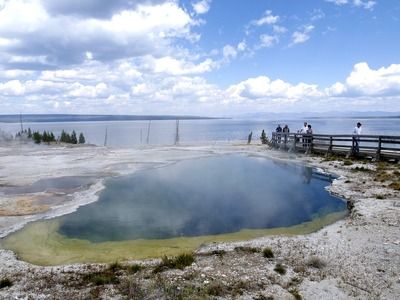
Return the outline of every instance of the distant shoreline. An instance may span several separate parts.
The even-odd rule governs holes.
[[[400,118],[400,114],[399,116],[342,116],[344,117],[336,116],[318,117],[307,117],[304,119],[396,119]]]
[[[103,121],[139,121],[162,120],[199,120],[222,119],[228,119],[226,118],[206,117],[200,116],[176,115],[86,115],[64,114],[28,114],[16,115],[11,114],[9,115],[0,115],[0,123],[19,123],[22,118],[22,122],[33,122],[37,123],[52,122],[80,122]]]

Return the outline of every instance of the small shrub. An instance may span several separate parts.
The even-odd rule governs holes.
[[[124,265],[123,267],[119,262],[115,262],[113,263],[108,266],[108,270],[114,273],[115,272],[120,271],[118,270],[122,270],[124,269]]]
[[[195,258],[193,254],[191,253],[189,254],[181,254],[176,257],[173,261],[174,268],[181,269],[183,269],[188,266],[192,265],[195,260]]]
[[[169,258],[166,256],[163,257],[161,263],[155,267],[153,271],[154,273],[158,273],[164,271],[168,269],[183,269],[188,266],[190,266],[195,260],[195,256],[191,253],[187,253],[185,254],[181,254],[173,258]]]
[[[293,277],[291,280],[290,285],[297,285],[301,283],[302,281],[303,280],[299,277]]]
[[[238,252],[253,253],[257,253],[261,251],[257,248],[253,247],[241,246],[237,246],[239,247],[235,247],[234,250]]]
[[[83,279],[88,282],[92,283],[96,285],[100,285],[113,284],[119,283],[119,281],[115,274],[108,272],[96,272],[94,273],[86,274]]]
[[[396,181],[398,182],[392,182],[390,185],[389,183],[389,187],[395,190],[400,190],[400,181]]]
[[[293,295],[296,300],[302,300],[302,298],[297,289],[295,288],[291,289],[288,291]]]
[[[251,288],[250,283],[242,280],[238,280],[231,288],[231,294],[235,296],[238,295],[243,295],[244,291],[252,289]]]
[[[299,273],[305,273],[306,271],[306,269],[304,265],[298,265],[294,267],[293,270],[294,272]]]
[[[8,278],[4,278],[0,280],[0,289],[7,287],[11,287],[13,285],[12,281]]]
[[[263,252],[263,256],[266,258],[274,258],[274,255],[272,249],[267,247],[268,248],[264,248],[262,252]]]
[[[376,180],[382,182],[392,179],[393,176],[387,172],[383,171],[379,172],[378,172],[375,177]]]
[[[226,251],[224,250],[214,250],[210,252],[212,253],[210,254],[214,255],[221,256],[221,257],[226,254]]]
[[[255,296],[254,295],[253,300],[274,300],[273,296],[264,296],[263,294],[259,294]]]
[[[356,167],[352,169],[351,170],[355,172],[371,172],[371,170],[362,166],[360,167],[356,166],[358,167]]]
[[[353,162],[349,160],[345,160],[343,163],[344,166],[348,166],[353,165]]]
[[[215,296],[222,296],[228,293],[228,289],[227,288],[222,282],[218,281],[212,281],[207,287],[206,292],[208,295]]]
[[[131,265],[127,267],[127,271],[132,274],[138,273],[139,272],[145,268],[143,266],[138,264],[133,264],[135,265]]]
[[[129,299],[144,299],[146,295],[145,291],[140,284],[138,278],[128,277],[127,279],[123,281],[119,287],[120,292]]]
[[[314,256],[311,256],[307,262],[307,266],[319,269],[325,268],[326,264],[321,258]]]
[[[282,275],[286,274],[286,270],[285,266],[281,265],[283,264],[277,263],[274,269],[274,271]]]

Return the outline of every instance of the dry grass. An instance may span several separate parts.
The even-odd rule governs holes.
[[[168,269],[179,269],[183,270],[185,267],[190,266],[195,260],[195,256],[191,253],[184,253],[172,258],[169,258],[166,256],[163,257],[161,262],[157,265],[153,271],[153,273],[157,273],[162,272]]]
[[[307,261],[307,266],[315,268],[320,269],[324,268],[326,266],[326,262],[320,258],[316,256],[311,256]]]
[[[274,254],[272,250],[273,249],[266,247],[268,248],[264,248],[262,252],[263,252],[263,256],[266,258],[274,258]]]
[[[286,268],[286,267],[279,263],[277,263],[274,269],[274,271],[280,274],[281,275],[285,275],[287,271]]]

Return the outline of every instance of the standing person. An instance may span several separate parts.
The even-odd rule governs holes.
[[[284,141],[285,145],[286,145],[288,137],[288,135],[290,132],[288,125],[286,124],[283,129],[282,131],[284,135]]]
[[[250,144],[252,139],[252,130],[248,136],[248,144]]]
[[[310,147],[312,139],[313,129],[312,131],[312,126],[309,124],[308,123],[306,134],[310,136],[307,137],[307,147]]]
[[[306,147],[307,139],[305,138],[304,137],[305,134],[307,134],[308,127],[308,123],[306,122],[304,122],[303,126],[299,131],[299,133],[303,135],[302,139],[303,147]]]
[[[304,126],[299,130],[299,133],[306,134],[308,129],[308,123],[306,122],[304,122]]]
[[[279,123],[276,129],[277,137],[277,142],[279,143],[281,142],[281,138],[282,128],[280,124]]]
[[[356,125],[356,126],[353,131],[353,151],[357,153],[359,152],[359,141],[362,130],[361,127],[362,125],[359,121]]]
[[[290,131],[290,130],[287,124],[286,124],[283,129],[283,131],[282,129],[283,133],[289,133]]]

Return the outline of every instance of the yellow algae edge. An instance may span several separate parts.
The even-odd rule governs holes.
[[[268,229],[245,229],[238,232],[218,235],[151,240],[132,240],[95,243],[85,240],[68,238],[58,233],[60,219],[55,219],[30,223],[21,230],[3,239],[0,244],[1,248],[14,251],[20,259],[33,264],[45,266],[78,263],[109,263],[117,261],[135,260],[161,257],[165,255],[170,256],[193,251],[203,244],[215,242],[224,242],[243,241],[270,235],[282,235],[291,236],[312,233],[347,216],[346,210],[329,214],[301,224],[289,227],[283,227]]]

